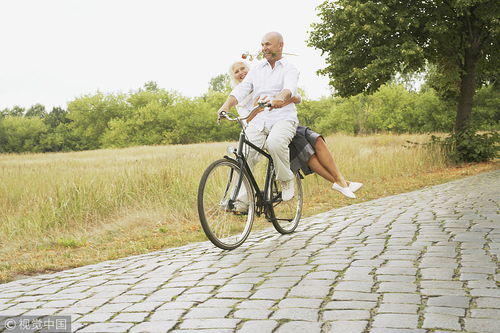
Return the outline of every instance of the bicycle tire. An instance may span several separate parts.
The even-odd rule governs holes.
[[[288,201],[281,201],[281,184],[275,179],[275,175],[273,175],[271,182],[270,200],[272,200],[272,208],[273,212],[271,221],[275,229],[282,234],[289,234],[295,231],[299,223],[301,217],[303,201],[303,191],[301,179],[299,173],[296,173],[295,178],[295,193],[293,198]]]
[[[214,162],[206,169],[200,181],[197,200],[199,217],[203,230],[210,241],[216,246],[222,249],[229,250],[235,249],[243,243],[249,235],[253,222],[255,214],[255,201],[254,192],[248,177],[244,172],[241,187],[247,192],[248,213],[245,215],[241,214],[237,214],[235,209],[230,202],[230,197],[235,190],[241,170],[239,164],[235,161],[227,159],[222,159]]]

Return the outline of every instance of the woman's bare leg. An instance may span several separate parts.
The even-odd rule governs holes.
[[[329,171],[326,169],[324,167],[320,162],[316,154],[312,156],[311,156],[308,162],[308,165],[312,171],[313,171],[322,177],[329,181],[333,183],[335,182],[335,178],[331,175]]]
[[[326,171],[330,174],[330,178],[339,185],[343,187],[349,186],[344,177],[341,173],[335,162],[331,153],[328,148],[324,139],[320,137],[316,141],[315,145],[316,155],[319,162]]]

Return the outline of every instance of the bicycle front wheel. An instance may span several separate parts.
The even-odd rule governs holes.
[[[276,230],[282,234],[288,234],[293,232],[297,227],[301,216],[303,201],[303,192],[301,180],[299,173],[295,174],[295,187],[294,196],[291,200],[283,201],[281,197],[281,182],[276,180],[274,176],[273,176],[271,184],[271,190],[270,192],[274,215],[271,221]]]
[[[206,235],[213,244],[222,249],[231,250],[241,245],[249,235],[252,225],[255,213],[255,197],[249,180],[246,174],[242,172],[238,164],[232,160],[222,159],[211,164],[204,173],[201,179],[198,192],[198,211],[201,224]],[[241,187],[238,193],[235,193],[239,180],[242,175]]]

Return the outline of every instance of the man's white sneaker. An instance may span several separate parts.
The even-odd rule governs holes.
[[[352,192],[356,192],[358,190],[363,186],[363,183],[355,182],[349,182],[349,188]]]
[[[338,191],[348,198],[352,198],[352,199],[356,198],[355,194],[353,193],[349,187],[342,187],[336,183],[333,183],[332,188]]]
[[[283,201],[287,201],[292,199],[294,195],[295,179],[293,178],[290,180],[281,182],[282,186],[282,199]]]

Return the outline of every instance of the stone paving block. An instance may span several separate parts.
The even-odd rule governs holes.
[[[368,323],[369,322],[365,321],[359,320],[361,321],[337,321],[331,322],[331,326],[329,332],[332,333],[363,333]]]
[[[468,297],[464,296],[439,296],[437,297],[430,297],[427,302],[428,307],[429,306],[443,306],[459,308],[468,308],[470,303],[470,299]]]
[[[319,309],[323,301],[322,299],[318,299],[298,298],[287,298],[283,300],[276,306],[279,308],[304,308]]]
[[[261,288],[263,289],[259,289],[249,298],[254,299],[266,299],[275,300],[282,299],[287,292],[288,292],[288,290],[283,288]]]
[[[182,322],[179,326],[180,329],[236,329],[236,327],[240,321],[240,319],[235,319],[219,318],[217,319],[206,319],[202,320],[196,319],[187,319]]]
[[[114,314],[115,313],[96,312],[97,313],[93,313],[85,315],[78,319],[79,322],[91,322],[95,323],[104,322],[111,318]]]
[[[430,313],[440,314],[445,315],[457,316],[461,317],[465,316],[465,309],[461,308],[451,307],[431,306],[427,306],[424,311]]]
[[[284,308],[282,309],[277,309],[271,317],[271,319],[277,319],[275,320],[284,319],[295,320],[316,321],[318,320],[318,310],[314,309],[298,308]]]
[[[346,300],[351,301],[349,300],[356,301],[377,301],[379,294],[373,293],[363,293],[355,292],[339,291],[335,291],[332,296],[332,300]]]
[[[500,298],[484,297],[479,297],[476,299],[476,303],[478,307],[479,308],[491,308],[500,309]]]
[[[415,282],[416,280],[416,276],[406,275],[401,276],[395,275],[377,275],[377,280],[380,282]]]
[[[395,328],[379,328],[375,327],[370,330],[370,333],[424,333],[428,330],[422,329],[415,329]]]
[[[234,312],[233,315],[234,318],[249,319],[259,319],[261,320],[268,319],[270,315],[272,312],[271,310],[259,309],[241,309]]]
[[[413,314],[378,314],[374,316],[373,327],[390,328],[405,328],[416,329],[418,322],[418,316]]]
[[[489,278],[489,274],[470,273],[461,273],[459,279],[462,281],[482,280],[486,280]]]
[[[160,306],[159,308],[155,309],[155,311],[169,310],[176,309],[187,309],[192,307],[194,303],[195,302],[187,302],[175,301],[171,301],[173,302],[168,302]]]
[[[461,330],[461,326],[459,322],[459,317],[441,314],[431,313],[425,313],[424,316],[423,328],[434,329],[438,328],[442,329]]]
[[[341,281],[335,286],[335,290],[342,291],[347,291],[366,292],[371,292],[371,290],[374,284],[373,282],[351,281]]]
[[[177,301],[191,302],[189,301],[197,302],[203,302],[209,299],[214,296],[211,294],[182,294],[176,298],[176,302]]]
[[[225,307],[217,308],[213,308],[199,307],[201,308],[196,307],[198,308],[193,308],[189,309],[187,313],[184,316],[184,318],[201,318],[199,319],[206,318],[223,318],[227,316],[231,310],[231,308],[223,308]]]
[[[496,288],[496,284],[495,281],[487,280],[474,280],[470,281],[467,281],[467,286],[471,289],[481,289],[492,288]]]
[[[166,333],[176,325],[176,321],[158,321],[154,322],[143,322],[136,325],[132,327],[129,331],[131,333],[148,333],[152,332],[157,333]]]
[[[274,320],[250,320],[245,322],[237,332],[240,333],[269,333],[273,332],[274,328],[278,326],[278,322]]]
[[[197,305],[197,307],[213,307],[217,308],[222,307],[231,307],[240,301],[236,299],[210,299],[206,301]]]
[[[290,321],[283,324],[275,331],[273,332],[278,333],[284,333],[299,332],[316,333],[320,333],[321,331],[321,324],[316,322],[296,321]]]
[[[416,292],[416,286],[414,283],[404,282],[381,282],[377,291],[380,292],[404,293],[412,293]]]
[[[389,303],[381,303],[378,309],[378,313],[406,313],[413,314],[417,313],[418,308],[418,304],[409,304]]]
[[[368,320],[370,317],[370,312],[367,310],[327,310],[323,312],[323,320],[329,321],[344,320]]]
[[[470,292],[471,296],[478,297],[493,297],[500,298],[500,289],[472,289]]]
[[[265,300],[245,300],[243,301],[237,305],[237,308],[244,309],[268,309],[272,307],[276,303],[275,301]]]
[[[470,316],[474,318],[493,318],[497,319],[500,318],[500,309],[471,309],[470,312]]]
[[[327,303],[324,308],[327,309],[364,309],[369,310],[374,308],[377,304],[376,302],[372,301],[334,301]]]
[[[246,292],[251,291],[254,285],[252,284],[226,284],[226,285],[219,289],[218,292],[227,292],[225,291],[233,292],[237,291],[240,292]]]
[[[164,304],[163,302],[141,302],[134,304],[122,310],[124,312],[149,312],[154,310]]]
[[[65,308],[58,312],[58,315],[69,314],[79,314],[84,315],[82,314],[87,314],[93,311],[96,308],[86,307],[67,307],[69,308]]]
[[[420,290],[420,294],[427,296],[441,296],[445,295],[456,296],[465,296],[466,294],[465,290],[461,289],[426,289],[424,288]]]
[[[454,274],[454,269],[452,268],[422,268],[420,271],[423,280],[452,280],[452,278]]]
[[[386,303],[392,303],[411,304],[419,304],[421,303],[421,299],[420,295],[411,293],[385,293],[387,294],[383,294],[383,302]]]
[[[496,319],[472,318],[465,318],[465,329],[468,331],[474,332],[489,333],[498,333],[498,329],[500,326],[500,319]]]
[[[304,276],[304,278],[309,279],[320,279],[335,280],[335,279],[338,275],[338,273],[337,272],[329,271],[318,271],[314,272],[311,272]]]
[[[330,288],[329,287],[321,286],[298,286],[293,288],[292,288],[289,293],[289,297],[319,298],[322,299],[327,296],[330,290]]]
[[[116,332],[121,333],[126,331],[134,325],[133,323],[94,323],[96,324],[91,324],[79,330],[78,332],[90,332],[94,333],[99,332],[103,333],[106,332]]]
[[[246,292],[240,292],[236,291],[232,292],[226,291],[228,292],[221,292],[216,294],[215,297],[223,299],[243,299],[247,298],[252,294],[250,291]]]
[[[311,279],[305,278],[300,281],[300,283],[295,287],[327,287],[329,288],[335,281],[328,280],[324,279]]]
[[[416,268],[402,267],[382,267],[377,269],[377,274],[399,275],[408,275],[412,276],[416,275]]]
[[[186,310],[184,309],[179,309],[177,310],[157,310],[151,314],[150,318],[148,319],[151,321],[175,321],[179,319],[183,314]]]
[[[117,322],[136,323],[141,322],[150,314],[147,312],[137,312],[129,313],[125,312],[127,313],[120,313],[115,317],[110,320],[113,322]]]

